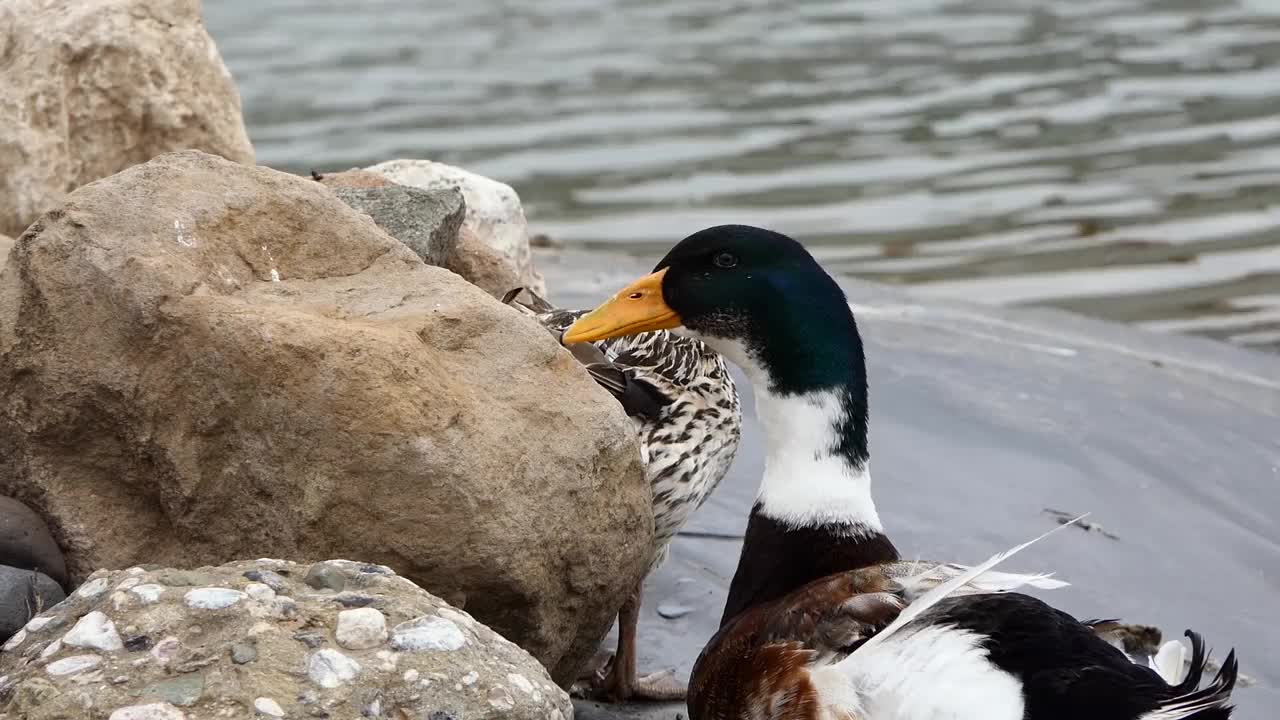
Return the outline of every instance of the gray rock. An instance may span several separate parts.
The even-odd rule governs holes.
[[[354,187],[336,186],[332,188],[336,195],[350,206],[370,216],[379,227],[408,246],[427,263],[440,267],[447,267],[455,248],[459,232],[466,214],[466,208],[461,192],[454,188],[441,188],[428,190],[397,184],[389,184],[383,187]]]
[[[43,610],[47,610],[63,600],[65,595],[61,586],[47,575],[29,570],[4,566],[0,566],[0,642],[7,640],[26,625],[30,619]]]
[[[324,563],[315,563],[307,572],[303,581],[312,588],[317,590],[328,589],[336,591],[344,590],[346,579],[342,572],[331,566]]]
[[[36,570],[50,577],[66,590],[68,579],[63,554],[43,519],[27,506],[13,498],[0,496],[0,565],[25,570]],[[3,267],[3,256],[0,256],[0,267]]]
[[[152,683],[143,688],[140,694],[140,699],[164,701],[179,707],[188,707],[195,704],[203,694],[205,678],[202,673],[195,672]]]
[[[234,664],[243,665],[251,663],[257,659],[258,655],[257,649],[254,645],[246,643],[237,643],[231,647],[231,657]]]
[[[275,572],[268,570],[253,570],[245,573],[244,575],[247,579],[265,584],[277,593],[287,593],[290,589],[289,583],[282,576]]]

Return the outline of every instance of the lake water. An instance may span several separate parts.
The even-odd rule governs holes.
[[[731,221],[770,226],[804,239],[832,269],[935,294],[995,303],[1052,305],[1163,330],[1197,333],[1271,351],[1280,346],[1280,0],[891,0],[790,2],[681,0],[474,0],[464,3],[393,0],[205,0],[206,21],[239,84],[259,162],[290,171],[341,169],[403,156],[452,162],[510,183],[519,190],[534,229],[570,243],[618,247],[654,254],[702,226]]]

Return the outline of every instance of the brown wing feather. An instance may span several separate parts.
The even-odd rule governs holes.
[[[691,720],[727,720],[731,718],[783,718],[805,720],[822,716],[816,692],[809,680],[808,668],[817,661],[833,661],[848,654],[857,644],[894,620],[903,605],[892,593],[893,582],[879,566],[824,577],[800,588],[778,600],[747,610],[729,622],[713,637],[695,665],[690,684],[688,699]]]

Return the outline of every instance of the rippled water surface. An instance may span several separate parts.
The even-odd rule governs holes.
[[[1280,0],[876,0],[837,2],[646,0],[429,1],[399,0],[205,0],[206,20],[240,86],[260,163],[295,171],[342,168],[398,157],[422,157],[457,163],[516,185],[535,228],[562,240],[656,252],[701,226],[724,222],[763,224],[803,237],[831,268],[864,277],[918,286],[929,293],[1007,304],[1049,304],[1165,330],[1193,332],[1274,351],[1280,344]]]

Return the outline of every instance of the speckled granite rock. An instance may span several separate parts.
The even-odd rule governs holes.
[[[568,698],[533,657],[488,628],[385,567],[342,560],[317,563],[325,572],[315,573],[305,564],[263,559],[189,570],[98,571],[63,603],[31,620],[0,652],[0,716],[33,720],[170,720],[235,717],[434,718],[564,720],[574,715]],[[313,588],[306,577],[343,577],[342,590]]]

